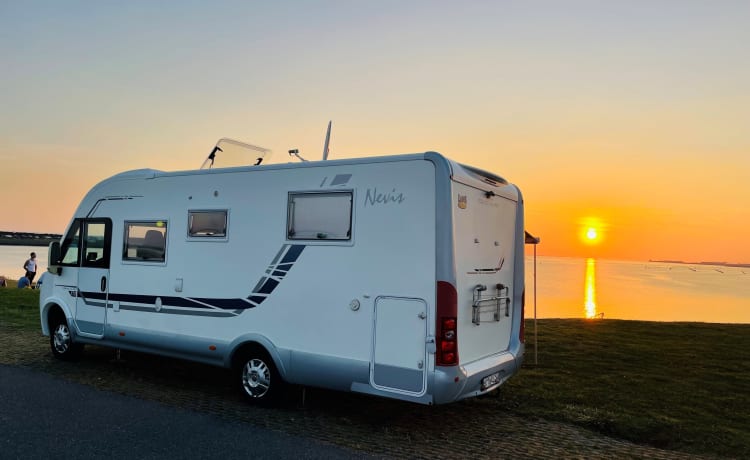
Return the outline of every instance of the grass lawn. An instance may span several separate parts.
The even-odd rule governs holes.
[[[8,286],[0,289],[0,327],[7,327],[37,332],[41,330],[39,315],[39,295],[40,291],[29,289],[18,289],[16,280],[7,280]]]
[[[496,396],[499,404],[517,413],[582,425],[605,434],[652,446],[695,453],[717,454],[746,458],[750,456],[750,325],[699,323],[669,323],[611,320],[539,319],[538,365],[533,365],[533,322],[527,321],[527,346],[524,367],[518,375],[508,381]]]
[[[539,365],[534,365],[533,322],[526,321],[527,342],[525,362],[522,370],[497,391],[481,399],[478,403],[526,417],[558,421],[584,426],[598,432],[637,443],[697,454],[710,454],[742,458],[750,458],[750,325],[687,323],[667,323],[609,320],[548,319],[539,321]],[[39,337],[38,290],[20,289],[13,287],[0,288],[0,334],[9,329],[27,331],[30,337]]]

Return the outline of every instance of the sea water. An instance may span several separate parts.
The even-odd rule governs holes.
[[[658,263],[540,256],[536,260],[536,314],[538,318],[602,318],[657,321],[688,321],[730,323],[750,323],[750,268],[689,264]],[[32,251],[37,253],[38,278],[47,266],[47,247],[0,246],[0,275],[16,280],[25,273],[22,266]],[[534,260],[532,256],[526,256],[526,318],[534,318]]]
[[[31,252],[35,252],[37,256],[37,273],[35,282],[47,268],[48,251],[48,247],[44,246],[39,247],[23,246],[12,246],[0,245],[0,275],[8,279],[12,279],[16,280],[25,275],[25,271],[23,267],[25,261],[29,259]]]
[[[686,264],[547,257],[538,257],[536,265],[537,292],[536,313],[538,318],[603,318],[656,321],[687,321],[729,323],[750,323],[750,268],[694,264]],[[534,257],[526,257],[526,318],[534,317]]]

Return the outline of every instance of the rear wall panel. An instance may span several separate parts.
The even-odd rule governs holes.
[[[453,182],[453,205],[454,235],[456,250],[456,269],[458,304],[458,346],[461,363],[467,363],[508,349],[512,323],[512,306],[508,303],[513,297],[513,281],[515,257],[515,244],[516,202],[500,196],[487,196],[485,191],[459,183]],[[486,290],[481,292],[482,300],[478,316],[474,316],[475,288],[479,285],[486,286]],[[498,283],[506,287],[501,290],[497,290]],[[486,300],[494,297],[501,297],[495,300]]]

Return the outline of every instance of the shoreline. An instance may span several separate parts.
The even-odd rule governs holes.
[[[712,266],[730,267],[743,268],[750,268],[750,263],[737,263],[719,262],[711,261],[689,262],[678,260],[655,260],[649,259],[648,262],[651,263],[665,263],[674,264],[689,265]]]
[[[47,246],[54,241],[60,241],[63,235],[51,233],[14,232],[4,231],[0,231],[0,246],[33,246],[38,247]]]
[[[0,241],[0,246],[20,246],[43,247],[48,247],[50,243],[55,241],[59,241],[59,239],[39,240],[35,239],[33,240],[24,240],[4,241]]]

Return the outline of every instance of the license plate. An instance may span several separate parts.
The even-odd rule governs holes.
[[[482,381],[481,386],[481,390],[484,390],[500,383],[500,374],[501,373],[497,372],[495,373],[490,375],[483,378]]]

